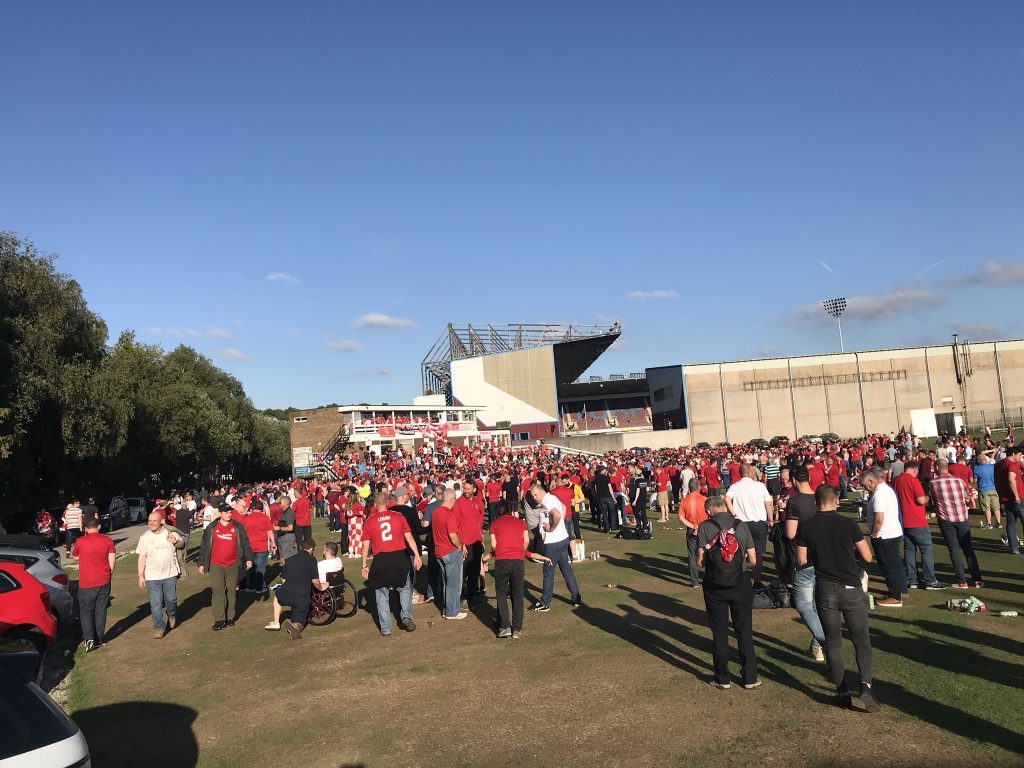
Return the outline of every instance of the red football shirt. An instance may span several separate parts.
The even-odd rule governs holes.
[[[963,481],[968,487],[971,487],[973,476],[971,469],[967,465],[959,463],[949,464],[949,473],[955,477],[957,477]]]
[[[464,545],[482,542],[482,534],[483,520],[482,505],[477,505],[475,497],[472,502],[463,496],[456,500],[454,511],[459,520],[458,533],[461,540]]]
[[[486,495],[488,503],[494,503],[499,500],[502,488],[502,484],[497,481],[491,481],[486,486]]]
[[[230,567],[237,562],[236,530],[231,520],[225,525],[219,520],[213,524],[211,563],[223,567]]]
[[[565,509],[565,519],[571,519],[572,515],[572,509],[573,491],[565,486],[560,486],[551,491],[551,492],[563,505]]]
[[[308,526],[311,524],[310,515],[311,505],[307,496],[301,495],[292,503],[292,508],[295,514],[295,526]]]
[[[903,528],[920,528],[928,526],[925,507],[917,503],[915,499],[926,495],[922,486],[917,478],[904,471],[892,481],[892,486],[898,498]]]
[[[656,479],[657,489],[658,493],[667,492],[668,485],[670,481],[670,477],[668,473],[664,468],[658,472]]]
[[[455,509],[450,509],[443,505],[439,505],[434,511],[431,519],[430,530],[433,537],[435,557],[439,559],[456,549],[449,536],[450,531],[459,534],[459,516]]]
[[[269,533],[272,527],[271,519],[261,511],[257,511],[242,517],[241,522],[249,540],[251,548],[254,553],[260,553],[269,551]]]
[[[90,588],[102,586],[111,583],[111,571],[108,555],[116,551],[113,541],[107,536],[98,532],[88,533],[78,538],[72,548],[72,555],[79,558],[79,588]]]
[[[527,530],[526,521],[507,514],[500,517],[491,525],[490,532],[495,538],[494,559],[499,560],[505,559],[524,560],[524,534]]]
[[[388,510],[375,512],[369,516],[363,524],[362,541],[370,541],[372,554],[380,554],[386,552],[401,551],[407,547],[404,534],[411,531],[407,522],[402,514]]]

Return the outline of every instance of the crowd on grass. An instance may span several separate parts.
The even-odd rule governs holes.
[[[552,610],[556,570],[562,574],[573,610],[584,606],[572,566],[586,557],[581,517],[606,536],[651,538],[656,521],[666,528],[673,514],[686,530],[685,574],[691,587],[703,589],[707,620],[713,636],[713,685],[729,689],[729,629],[737,636],[743,688],[760,687],[752,631],[753,600],[770,579],[787,589],[810,637],[807,654],[824,663],[843,707],[855,706],[845,679],[842,649],[843,622],[855,647],[861,708],[874,712],[880,707],[873,693],[867,568],[877,566],[887,593],[875,603],[885,609],[900,609],[913,590],[980,589],[985,586],[972,543],[969,513],[977,506],[983,528],[1006,525],[1002,543],[1019,555],[1024,492],[1021,452],[1011,441],[975,440],[961,432],[926,450],[912,434],[901,433],[827,442],[791,441],[612,452],[600,457],[570,454],[542,444],[526,448],[440,444],[412,451],[358,452],[335,456],[329,476],[178,493],[158,501],[138,546],[138,586],[148,591],[156,640],[176,625],[176,580],[185,575],[190,537],[198,534],[197,571],[209,580],[214,632],[235,626],[238,591],[268,601],[271,620],[265,628],[300,640],[309,620],[313,597],[343,575],[346,558],[358,559],[380,635],[415,631],[414,605],[438,612],[442,620],[457,621],[486,605],[486,573],[493,572],[498,638],[520,639],[524,630],[526,560],[542,564],[542,588],[528,610],[541,614]],[[69,555],[80,562],[78,597],[86,651],[102,647],[114,554],[113,541],[99,531],[99,519],[73,502],[64,515]],[[933,522],[947,548],[954,575],[951,585],[936,578]],[[331,537],[317,557],[311,522],[324,517]],[[269,563],[278,564],[280,578],[270,586],[267,576]],[[857,517],[838,513],[844,499],[856,507]],[[773,573],[766,573],[765,554],[773,547]]]

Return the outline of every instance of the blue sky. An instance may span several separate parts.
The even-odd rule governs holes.
[[[1024,4],[1018,2],[672,3],[552,2],[488,3],[9,3],[0,6],[0,227],[29,238],[82,284],[88,302],[109,323],[112,339],[125,328],[168,348],[184,340],[241,379],[259,407],[312,406],[327,402],[404,401],[418,392],[420,359],[447,322],[622,322],[622,343],[598,362],[593,373],[641,370],[644,366],[835,350],[837,335],[817,307],[822,298],[851,297],[844,329],[848,349],[946,342],[955,330],[975,339],[1024,336],[1017,306],[1024,277]]]

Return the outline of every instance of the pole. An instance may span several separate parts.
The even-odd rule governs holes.
[[[841,324],[841,318],[837,316],[837,321],[839,332],[840,345],[841,349],[841,353],[845,353]]]

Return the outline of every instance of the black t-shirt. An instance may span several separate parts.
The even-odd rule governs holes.
[[[834,512],[819,513],[800,523],[795,541],[796,545],[807,547],[809,561],[815,569],[815,575],[817,579],[839,583],[848,586],[860,588],[860,568],[857,562],[855,545],[864,538],[858,523]]]
[[[519,503],[519,485],[517,479],[511,479],[502,485],[502,490],[504,491],[506,500],[513,506]]]
[[[648,481],[642,476],[632,478],[630,485],[630,492],[629,490],[630,503],[642,509],[646,509],[648,494]],[[639,496],[636,495],[639,490]],[[635,502],[632,501],[636,498]]]
[[[594,481],[596,494],[599,499],[608,499],[612,498],[608,474],[602,471],[596,475]]]
[[[786,521],[796,520],[801,523],[813,517],[817,514],[817,510],[814,494],[799,493],[787,501],[786,508]],[[796,562],[796,546],[795,539],[789,540],[789,546],[794,565]],[[812,567],[810,564],[806,567]]]
[[[317,559],[305,550],[300,550],[296,554],[286,559],[282,574],[285,582],[280,589],[298,598],[309,597],[312,587],[312,580],[319,578]]]
[[[407,505],[393,505],[389,510],[400,514],[404,517],[417,544],[418,549],[422,544],[421,538],[424,532],[421,522],[417,513],[413,508]]]

